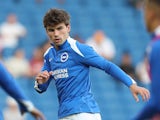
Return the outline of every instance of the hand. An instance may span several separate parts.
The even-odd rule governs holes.
[[[49,78],[51,74],[51,71],[50,73],[47,71],[42,71],[44,72],[40,72],[36,77],[37,78],[35,78],[38,83],[38,84],[42,84],[46,82]]]
[[[132,84],[130,87],[130,89],[134,98],[136,101],[136,102],[140,102],[139,101],[138,95],[140,94],[143,100],[143,101],[147,101],[150,97],[150,92],[146,89],[142,87],[137,86],[136,84]]]
[[[33,117],[37,120],[46,120],[44,116],[38,109],[34,108],[30,113],[31,113]]]

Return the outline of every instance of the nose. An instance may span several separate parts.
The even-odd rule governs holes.
[[[59,32],[58,30],[55,30],[54,33],[55,36],[58,36]]]

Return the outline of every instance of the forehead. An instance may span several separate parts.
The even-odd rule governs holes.
[[[66,26],[65,23],[61,23],[53,26],[49,26],[46,28],[50,28],[55,29],[61,27],[65,27]]]

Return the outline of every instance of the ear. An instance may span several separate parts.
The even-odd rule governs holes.
[[[68,27],[67,28],[68,32],[70,32],[71,28],[70,24],[66,26]]]

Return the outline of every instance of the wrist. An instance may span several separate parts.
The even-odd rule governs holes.
[[[128,86],[131,87],[133,85],[137,85],[136,81],[131,77],[129,75],[129,77],[131,81],[130,85]]]
[[[34,88],[39,92],[43,91],[38,87],[39,84],[36,80],[35,83]]]
[[[30,101],[27,106],[27,110],[30,112],[31,112],[36,108],[34,106]]]
[[[129,88],[133,88],[134,86],[138,86],[136,85],[138,84],[134,83],[130,85]]]
[[[28,101],[23,101],[23,103],[26,108],[28,112],[32,112],[35,108],[32,102]]]

